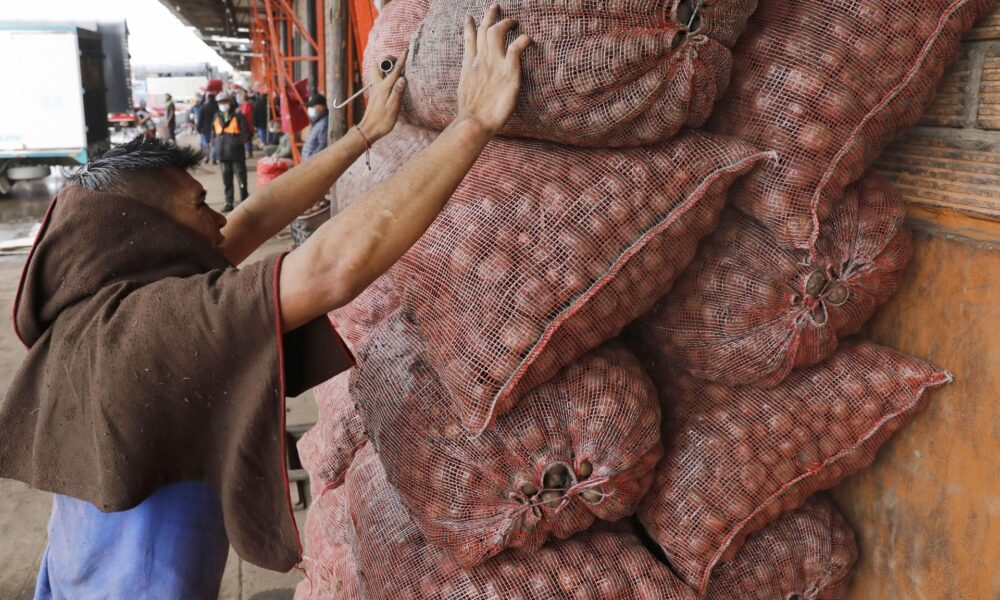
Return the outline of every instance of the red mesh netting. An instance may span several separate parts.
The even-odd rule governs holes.
[[[608,0],[597,7],[587,0],[571,0],[554,5],[549,0],[509,0],[500,2],[501,18],[512,17],[519,22],[515,34],[526,33],[535,41],[522,56],[522,84],[515,111],[501,133],[506,136],[534,138],[582,146],[599,147],[637,146],[662,142],[677,134],[682,127],[698,127],[707,120],[715,103],[728,85],[731,62],[730,50],[707,35],[687,33],[686,26],[670,21],[670,0]],[[457,116],[456,92],[463,62],[463,25],[466,14],[472,14],[478,23],[494,0],[439,0],[430,2],[430,10],[413,35],[409,60],[406,68],[407,88],[402,105],[409,120],[434,129],[443,129]],[[414,23],[407,10],[380,18],[374,27],[392,30],[378,37],[393,42],[370,48],[365,55],[371,62],[393,52]],[[754,8],[756,0],[746,0],[717,15],[718,31],[736,27]]]
[[[817,234],[818,221],[826,218],[844,193],[845,187],[860,177],[887,144],[917,121],[933,95],[943,71],[957,56],[961,36],[996,0],[833,0],[818,2],[795,0],[770,0],[763,2],[734,51],[733,83],[710,124],[711,131],[737,136],[760,147],[779,151],[780,156],[741,181],[732,197],[737,206],[761,220],[783,245],[809,249]]]
[[[428,544],[410,520],[398,494],[386,481],[382,465],[369,445],[358,454],[348,474],[345,486],[356,533],[354,540],[364,598],[397,600],[401,598],[482,600],[543,598],[550,599],[589,598],[593,599],[694,600],[693,594],[647,551],[626,523],[601,525],[568,540],[555,542],[532,554],[508,551],[475,568],[462,570],[445,551]]]
[[[847,475],[871,463],[878,448],[925,404],[925,389],[951,381],[950,374],[901,353],[866,342],[848,342],[825,363],[793,373],[782,385],[767,391],[751,386],[731,388],[698,380],[677,369],[655,369],[665,414],[664,439],[671,440],[651,491],[638,511],[646,530],[662,546],[675,570],[700,593],[704,591],[714,566],[734,555],[746,536],[773,521],[780,513],[800,506],[811,493],[833,486]]]
[[[345,372],[315,388],[314,393],[319,415],[316,423],[299,441],[297,445],[300,459],[310,478],[312,494],[317,497],[326,489],[340,484],[356,452],[367,440],[363,423],[348,392],[350,372]]]
[[[654,309],[630,328],[648,344],[650,351],[697,377],[732,385],[776,386],[794,369],[816,364],[835,352],[839,339],[857,332],[880,304],[888,300],[895,291],[912,252],[911,237],[900,198],[887,182],[873,173],[850,188],[823,227],[814,258],[806,251],[779,247],[764,227],[737,210],[727,209],[716,232],[703,243],[694,261]]]
[[[510,411],[474,440],[463,428],[449,395],[422,356],[421,342],[399,315],[387,321],[368,347],[352,377],[351,390],[388,475],[427,541],[451,551],[460,565],[472,567],[509,547],[535,551],[551,536],[563,539],[590,527],[597,518],[613,522],[633,513],[652,482],[655,466],[661,457],[659,408],[655,390],[635,356],[615,343],[585,355],[526,396]]]
[[[347,496],[343,488],[325,491],[310,507],[307,514],[305,528],[305,552],[303,558],[303,565],[308,576],[297,585],[295,595],[295,600],[351,600],[361,598],[356,564],[352,544],[354,532],[347,503]]]
[[[427,233],[393,268],[391,276],[403,307],[409,311],[428,347],[428,361],[436,369],[461,409],[463,426],[478,433],[531,389],[545,382],[566,364],[619,333],[624,326],[654,305],[693,256],[698,241],[715,227],[729,185],[764,156],[733,140],[691,131],[663,146],[622,150],[585,150],[538,142],[497,139],[490,144]],[[427,144],[432,134],[402,124],[372,148],[372,172],[361,159],[338,181],[337,198],[349,203],[397,170],[406,159]],[[363,300],[353,310],[366,311]]]
[[[414,34],[427,14],[432,0],[393,0],[384,5],[369,34],[362,61],[362,75],[365,85],[371,84],[370,75],[383,58],[393,57],[398,58],[409,45]]]
[[[361,353],[367,345],[370,337],[377,329],[378,325],[398,308],[400,304],[399,298],[394,289],[392,270],[379,277],[350,303],[330,313],[329,317],[344,341],[355,356]]]
[[[288,159],[273,157],[265,157],[257,161],[256,166],[256,171],[257,175],[256,182],[256,186],[258,189],[269,183],[285,172],[293,166],[293,162]]]
[[[719,565],[713,573],[705,600],[764,600],[785,599],[834,600],[845,597],[858,554],[854,534],[831,501],[821,495],[812,497],[801,508],[784,514],[776,521],[759,532],[748,537],[746,543],[731,561]]]

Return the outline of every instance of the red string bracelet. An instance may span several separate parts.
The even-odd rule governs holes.
[[[355,126],[354,129],[356,129],[359,133],[363,139],[365,144],[365,152],[366,166],[370,172],[372,170],[371,166],[370,157],[370,144],[367,138],[360,128],[361,127]]]

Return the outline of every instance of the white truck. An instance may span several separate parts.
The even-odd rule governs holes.
[[[5,57],[4,86],[8,93],[0,94],[0,195],[9,192],[13,180],[38,178],[47,175],[52,165],[71,166],[85,164],[91,155],[102,152],[109,147],[108,115],[103,68],[102,38],[100,34],[70,25],[0,24],[0,56]]]

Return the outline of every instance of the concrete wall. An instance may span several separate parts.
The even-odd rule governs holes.
[[[956,382],[933,394],[928,410],[887,444],[872,467],[842,483],[833,494],[857,532],[862,556],[849,597],[853,600],[995,600],[1000,594],[1000,483],[1000,285],[1000,50],[1000,7],[967,36],[962,57],[944,80],[937,100],[920,125],[886,152],[878,166],[904,194],[916,233],[914,258],[900,291],[867,327],[871,339],[926,359],[953,372]]]

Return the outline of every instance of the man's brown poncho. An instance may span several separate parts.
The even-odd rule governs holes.
[[[0,477],[20,480],[34,487],[90,501],[104,512],[133,508],[161,486],[182,481],[205,481],[218,491],[231,544],[248,561],[270,569],[289,570],[300,560],[301,549],[289,499],[284,458],[284,394],[295,395],[349,367],[350,356],[326,319],[319,319],[283,337],[280,332],[277,280],[280,256],[237,270],[198,237],[160,212],[132,199],[68,188],[53,202],[25,268],[14,308],[15,330],[29,350],[0,408]]]

